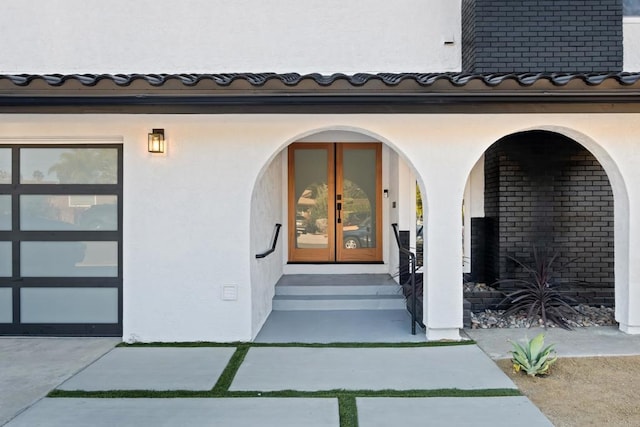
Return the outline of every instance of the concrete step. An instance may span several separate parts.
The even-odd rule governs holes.
[[[273,303],[273,310],[278,311],[311,310],[389,310],[404,309],[405,303],[401,288],[388,274],[315,275],[297,274],[283,276],[276,285]]]
[[[273,300],[273,310],[278,311],[319,310],[396,310],[405,308],[405,298],[400,294],[398,295],[313,295],[309,296],[287,295],[276,295]]]
[[[401,294],[401,288],[396,284],[394,285],[362,285],[358,286],[352,285],[300,285],[276,286],[275,295],[306,296],[335,295],[396,295]]]

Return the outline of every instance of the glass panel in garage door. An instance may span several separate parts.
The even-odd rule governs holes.
[[[0,195],[0,230],[4,231],[5,230],[11,230],[12,225],[11,206],[11,195]]]
[[[7,148],[0,148],[0,184],[9,184],[13,181],[11,179],[12,175],[11,160],[12,158],[11,149]]]
[[[0,288],[0,323],[12,323],[13,319],[13,312],[12,308],[13,306],[12,299],[12,288]]]
[[[20,225],[21,230],[73,230],[86,231],[90,230],[113,231],[117,230],[118,224],[118,213],[117,196],[112,195],[20,195],[21,214]]]
[[[20,152],[20,175],[22,184],[117,184],[117,149],[111,148],[22,148]]]
[[[118,319],[118,290],[113,288],[22,288],[21,293],[21,323],[116,323]]]
[[[12,277],[12,243],[5,241],[0,241],[0,277]]]
[[[116,277],[118,273],[118,247],[117,242],[85,241],[75,242],[21,242],[21,269],[23,277]]]

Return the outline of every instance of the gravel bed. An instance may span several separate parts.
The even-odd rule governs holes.
[[[501,328],[515,328],[544,327],[540,318],[533,319],[533,322],[529,322],[524,312],[504,317],[504,310],[488,310],[478,313],[471,313],[471,329],[478,329]],[[602,306],[597,307],[584,304],[580,304],[573,307],[578,313],[568,313],[565,319],[571,328],[596,326],[617,325],[614,316],[614,308]],[[484,283],[464,282],[464,292],[491,292],[498,290]],[[551,321],[549,321],[548,327],[558,327]]]
[[[536,319],[530,324],[524,311],[517,314],[506,317],[504,315],[504,310],[485,310],[484,312],[478,313],[471,313],[471,329],[508,328],[517,328],[540,327],[544,326],[541,319]],[[595,326],[617,325],[614,316],[614,308],[601,306],[597,307],[582,304],[574,306],[578,313],[568,315],[566,319],[571,328]],[[558,327],[551,321],[549,321],[548,327]]]
[[[468,282],[463,283],[463,288],[464,292],[492,292],[497,291],[496,289],[484,283]]]

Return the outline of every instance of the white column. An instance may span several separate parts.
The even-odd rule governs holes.
[[[635,208],[630,200],[628,211],[623,211],[619,198],[614,195],[614,199],[616,203],[615,210],[615,275],[615,316],[619,324],[619,330],[629,334],[640,334],[640,242],[632,237],[639,234],[640,206]]]
[[[424,322],[426,326],[426,335],[428,340],[440,340],[445,339],[456,340],[460,339],[459,330],[462,326],[463,312],[462,267],[462,245],[461,236],[462,230],[461,209],[465,178],[457,180],[440,179],[425,181],[426,194],[423,194],[423,201],[427,200],[425,219],[426,229],[425,241],[424,302]],[[442,170],[441,177],[455,175]]]
[[[616,163],[606,155],[600,154],[601,164],[608,167],[607,173],[611,184],[614,198],[614,248],[615,270],[615,318],[619,323],[619,330],[629,334],[640,334],[640,242],[637,237],[640,232],[640,175],[637,171],[636,165],[637,161],[632,155],[621,156],[624,160]]]

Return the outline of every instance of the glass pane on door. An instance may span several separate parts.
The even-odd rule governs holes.
[[[376,239],[376,231],[377,161],[376,149],[345,149],[343,153],[343,166],[342,195],[343,199],[342,220],[342,240],[343,248],[348,250],[362,248],[375,248],[377,244]]]
[[[326,149],[301,149],[295,151],[294,165],[295,175],[295,184],[296,248],[317,249],[328,248],[329,244],[328,229],[329,225],[328,204],[328,154]]]

